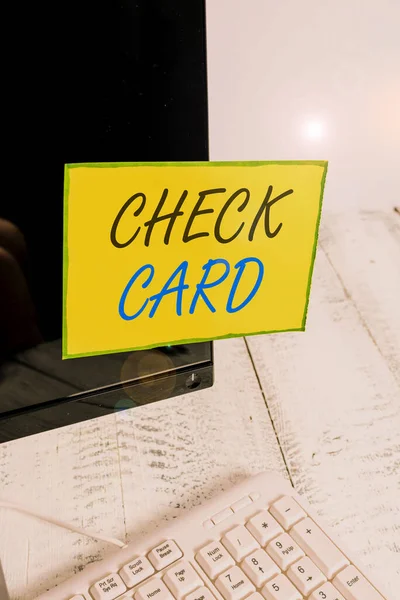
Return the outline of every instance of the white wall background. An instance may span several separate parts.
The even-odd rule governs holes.
[[[400,205],[400,0],[207,0],[208,61],[210,132],[210,160],[326,159],[330,162],[324,203],[326,209],[341,210],[345,207],[373,209]]]

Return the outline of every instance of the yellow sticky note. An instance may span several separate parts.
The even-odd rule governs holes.
[[[65,165],[63,357],[69,358],[261,333],[304,330],[314,261],[327,162],[159,163],[110,163]]]

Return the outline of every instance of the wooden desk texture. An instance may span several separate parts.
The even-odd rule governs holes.
[[[306,332],[234,339],[215,343],[216,383],[212,389],[0,445],[0,496],[80,526],[128,541],[178,516],[239,480],[261,470],[274,470],[291,479],[296,489],[306,496],[320,515],[366,565],[387,582],[394,600],[400,588],[400,215],[394,211],[323,216]],[[58,528],[20,514],[0,509],[0,555],[12,600],[28,600],[80,570],[89,562],[97,561],[115,551],[115,547]]]

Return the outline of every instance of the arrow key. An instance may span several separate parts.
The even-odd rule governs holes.
[[[307,596],[316,588],[326,582],[326,578],[323,574],[308,557],[304,557],[290,567],[287,572],[288,577],[299,590],[303,596]]]
[[[258,588],[262,587],[268,580],[280,573],[280,569],[264,550],[258,549],[246,557],[241,564],[241,567],[246,574],[255,586]]]

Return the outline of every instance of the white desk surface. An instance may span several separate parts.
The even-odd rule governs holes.
[[[306,332],[234,339],[216,343],[216,383],[212,389],[0,445],[0,484],[2,497],[67,521],[129,542],[138,534],[175,517],[247,475],[269,469],[285,475],[364,562],[388,582],[394,598],[400,587],[399,535],[400,525],[400,334],[400,215],[393,210],[323,216]],[[0,510],[0,556],[13,600],[28,600],[93,562],[116,550],[112,547],[5,509]]]

